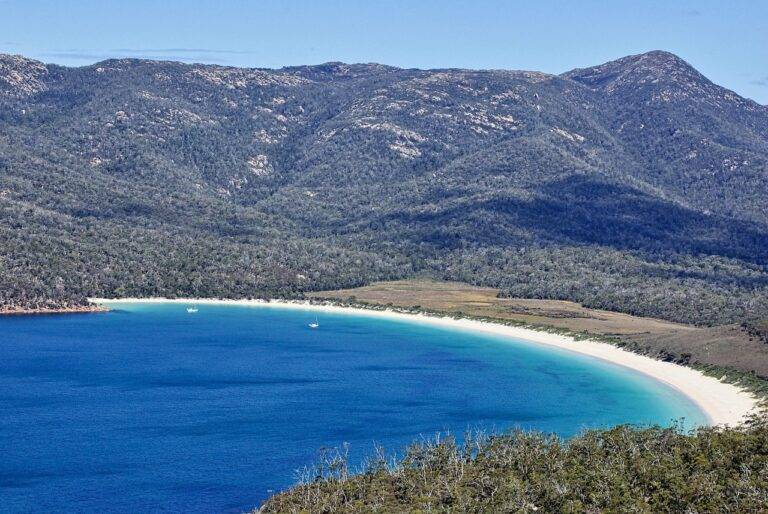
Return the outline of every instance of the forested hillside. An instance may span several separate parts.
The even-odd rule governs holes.
[[[651,513],[714,512],[763,513],[768,502],[765,472],[768,462],[768,427],[765,420],[759,418],[740,428],[703,428],[688,434],[674,428],[644,428],[620,426],[609,429],[587,431],[566,441],[542,433],[517,431],[494,435],[473,431],[461,445],[451,436],[417,441],[400,454],[400,459],[388,458],[387,452],[380,448],[360,474],[350,470],[344,450],[326,451],[318,464],[302,471],[300,484],[272,497],[252,514],[315,512],[353,513],[360,512],[468,512],[571,513],[634,512]]]
[[[28,306],[78,304],[87,296],[296,296],[305,291],[356,286],[378,280],[424,275],[498,287],[511,296],[576,300],[590,306],[701,324],[745,322],[759,332],[768,313],[768,108],[711,83],[677,56],[653,52],[559,75],[520,71],[408,70],[373,64],[330,64],[267,70],[122,59],[75,69],[48,65],[16,56],[0,55],[0,306]]]

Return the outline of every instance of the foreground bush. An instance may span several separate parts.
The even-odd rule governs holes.
[[[469,434],[461,446],[452,438],[412,444],[401,461],[388,463],[381,455],[372,459],[363,473],[350,475],[342,454],[325,459],[302,484],[267,501],[261,512],[521,512],[768,512],[768,423],[764,420],[756,420],[739,429],[701,429],[690,435],[675,429],[618,427],[607,430],[593,430],[568,440],[542,434],[517,431],[502,435]]]

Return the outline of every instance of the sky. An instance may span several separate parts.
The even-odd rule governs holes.
[[[763,104],[768,104],[768,0],[690,1],[609,1],[391,0],[261,0],[0,0],[0,53],[20,54],[50,63],[79,66],[114,57],[132,57],[269,68],[334,61],[380,63],[409,68],[525,69],[554,73],[595,65],[623,56],[658,49],[670,51],[685,59],[711,80]]]

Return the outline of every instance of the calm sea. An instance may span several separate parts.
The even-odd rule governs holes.
[[[447,431],[459,435],[468,429],[533,428],[569,436],[585,428],[627,423],[667,425],[682,417],[689,427],[705,421],[697,407],[674,390],[634,372],[589,358],[509,339],[422,324],[340,314],[319,314],[320,329],[308,329],[315,313],[277,308],[199,305],[199,313],[188,314],[183,304],[135,304],[104,314],[0,317],[0,510],[14,512],[36,511],[137,512],[151,511],[240,512],[255,507],[271,493],[293,484],[297,470],[314,462],[320,449],[349,443],[352,462],[358,462],[377,442],[393,452],[419,437]]]

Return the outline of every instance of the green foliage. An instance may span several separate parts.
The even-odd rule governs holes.
[[[764,319],[756,319],[752,318],[754,319],[749,319],[742,324],[745,328],[752,336],[757,338],[763,342],[768,343],[768,318]]]
[[[592,430],[567,440],[534,432],[515,431],[501,435],[469,433],[461,446],[450,438],[413,443],[400,461],[388,461],[380,450],[361,474],[349,474],[342,452],[326,455],[326,459],[306,474],[303,483],[268,500],[259,512],[532,512],[764,512],[768,501],[768,426],[764,420],[755,420],[742,428],[705,428],[689,435],[677,429],[618,427],[607,430]]]

